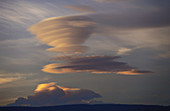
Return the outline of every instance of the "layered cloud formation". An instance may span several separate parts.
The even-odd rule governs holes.
[[[29,30],[32,33],[36,35],[37,39],[39,39],[41,42],[50,46],[52,46],[53,47],[46,50],[48,51],[60,52],[69,53],[78,53],[85,52],[88,48],[82,44],[90,37],[90,35],[93,33],[95,26],[96,23],[89,18],[88,17],[80,16],[68,16],[64,17],[56,17],[47,19],[40,22],[30,27]]]
[[[151,73],[151,71],[139,71],[133,67],[129,66],[127,63],[121,62],[116,61],[116,59],[120,58],[120,56],[101,56],[97,55],[99,56],[61,56],[56,58],[57,61],[64,61],[64,63],[55,63],[46,65],[42,70],[43,71],[49,73],[57,73],[55,74],[66,73],[82,72],[99,73],[114,73],[132,75],[136,75],[140,74]]]
[[[35,90],[33,95],[26,98],[22,97],[20,97],[15,101],[16,102],[8,105],[11,106],[22,106],[26,105],[31,106],[50,106],[55,105],[72,104],[79,104],[88,103],[92,102],[93,103],[92,99],[96,98],[100,98],[101,96],[98,94],[90,90],[84,89],[75,88],[63,87],[58,85],[57,86],[55,82],[50,82],[52,83],[39,84]]]
[[[121,30],[122,32],[125,30],[131,30],[135,28],[144,28],[160,27],[166,25],[163,23],[158,23],[151,20],[158,15],[151,17],[150,18],[149,13],[145,13],[139,14],[133,11],[132,16],[125,14],[98,14],[86,15],[82,16],[82,15],[59,17],[55,17],[46,19],[30,27],[29,30],[31,33],[36,35],[37,39],[39,39],[43,43],[53,47],[46,50],[49,51],[68,53],[77,53],[79,54],[87,51],[88,47],[84,45],[85,41],[95,32],[98,32],[102,28],[101,33],[111,32],[105,30],[106,27],[110,27],[110,28],[115,31],[111,31],[116,34]],[[41,70],[48,73],[54,73],[58,74],[63,73],[86,72],[95,73],[113,73],[131,75],[136,75],[148,73],[153,73],[150,71],[142,71],[130,66],[124,62],[119,62],[114,59],[120,58],[117,56],[114,57],[110,56],[104,56],[100,55],[98,56],[67,56],[57,57],[56,61],[63,61],[64,63],[60,62],[47,65]],[[125,48],[118,50],[118,55],[124,55],[133,50],[128,48]],[[143,17],[143,19],[132,20],[136,17],[141,18]],[[96,30],[96,24],[98,25],[97,30]],[[128,22],[124,20],[127,18]],[[157,17],[156,21],[160,19]],[[165,18],[165,22],[168,20]]]

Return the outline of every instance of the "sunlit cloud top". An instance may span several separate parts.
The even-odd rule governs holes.
[[[100,98],[101,96],[93,91],[85,89],[73,88],[59,86],[54,82],[49,83],[39,84],[35,90],[34,94],[31,96],[27,96],[26,98],[22,97],[20,97],[13,103],[8,105],[11,106],[26,106],[24,105],[33,106],[50,106],[55,105],[72,104],[86,104],[92,102],[97,102],[92,100],[95,98]]]

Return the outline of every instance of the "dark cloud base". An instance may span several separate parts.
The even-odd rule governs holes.
[[[15,102],[8,105],[9,106],[52,106],[56,105],[73,104],[83,104],[94,103],[98,103],[99,101],[92,100],[95,98],[99,98],[102,96],[90,90],[85,89],[73,88],[59,86],[52,82],[53,83],[40,84],[34,92],[35,93],[31,96],[23,97],[19,97]]]

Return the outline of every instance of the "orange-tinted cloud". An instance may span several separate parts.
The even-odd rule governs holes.
[[[11,106],[21,106],[25,105],[34,106],[45,106],[54,105],[71,104],[81,104],[85,103],[94,102],[92,99],[101,97],[100,95],[90,90],[84,89],[75,88],[65,87],[57,85],[56,84],[55,82],[50,82],[52,83],[39,84],[35,90],[33,95],[31,96],[27,96],[26,98],[22,97],[20,97],[15,101],[16,102],[8,105]]]
[[[15,77],[17,78],[12,77],[10,78],[0,78],[0,84],[3,84],[15,81],[21,79],[21,77]]]
[[[52,83],[39,84],[35,90],[35,92],[49,91],[52,91],[56,89],[57,87],[63,90],[63,91],[67,91],[71,90],[69,91],[74,90],[81,90],[78,88],[70,88],[57,85],[56,84],[55,82],[50,82]]]
[[[123,62],[118,62],[116,59],[120,58],[120,56],[101,56],[97,55],[99,56],[61,56],[56,58],[55,60],[60,61],[64,61],[64,63],[55,63],[46,65],[42,70],[43,71],[49,73],[54,73],[58,74],[65,73],[84,72],[97,73],[118,73],[123,72],[120,74],[127,74],[128,71],[130,75],[131,73],[135,74],[139,73],[141,74],[146,73],[150,73],[150,71],[139,71],[135,69],[135,68],[128,65],[127,63]],[[136,70],[132,72],[132,69],[134,69]]]
[[[48,51],[60,52],[69,53],[79,53],[84,52],[88,49],[86,45],[85,47],[83,44],[90,36],[94,31],[95,25],[96,24],[94,21],[87,17],[81,16],[67,16],[63,17],[55,17],[47,19],[44,20],[36,24],[35,24],[28,29],[31,33],[35,34],[37,39],[41,41],[41,42],[50,46],[52,46],[53,47],[46,50]]]
[[[8,83],[17,81],[22,79],[25,78],[25,75],[21,73],[1,73],[0,71],[0,85]]]
[[[117,74],[130,75],[140,75],[150,73],[154,73],[150,71],[145,71],[133,69],[129,71],[123,71],[117,72]]]

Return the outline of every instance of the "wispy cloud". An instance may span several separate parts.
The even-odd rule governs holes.
[[[36,20],[37,19],[41,19],[47,16],[47,13],[45,12],[49,11],[42,6],[43,5],[34,4],[30,2],[14,0],[12,1],[5,1],[7,2],[1,1],[0,3],[0,7],[1,11],[0,22],[7,23],[8,23],[8,24],[12,22],[13,23],[15,23],[23,25],[28,25],[28,21],[31,22]]]
[[[57,85],[56,84],[55,82],[53,82],[49,83],[39,84],[35,90],[33,95],[26,98],[22,97],[20,97],[15,101],[16,102],[8,105],[11,106],[21,106],[25,105],[34,106],[50,106],[54,105],[71,104],[76,104],[89,103],[92,99],[96,98],[100,98],[101,96],[98,94],[90,90],[84,89],[75,88],[65,87]]]
[[[0,85],[8,83],[17,81],[22,79],[26,77],[22,74],[20,73],[0,73]]]
[[[15,81],[21,79],[21,77],[9,77],[7,78],[0,78],[0,84],[3,84]]]

